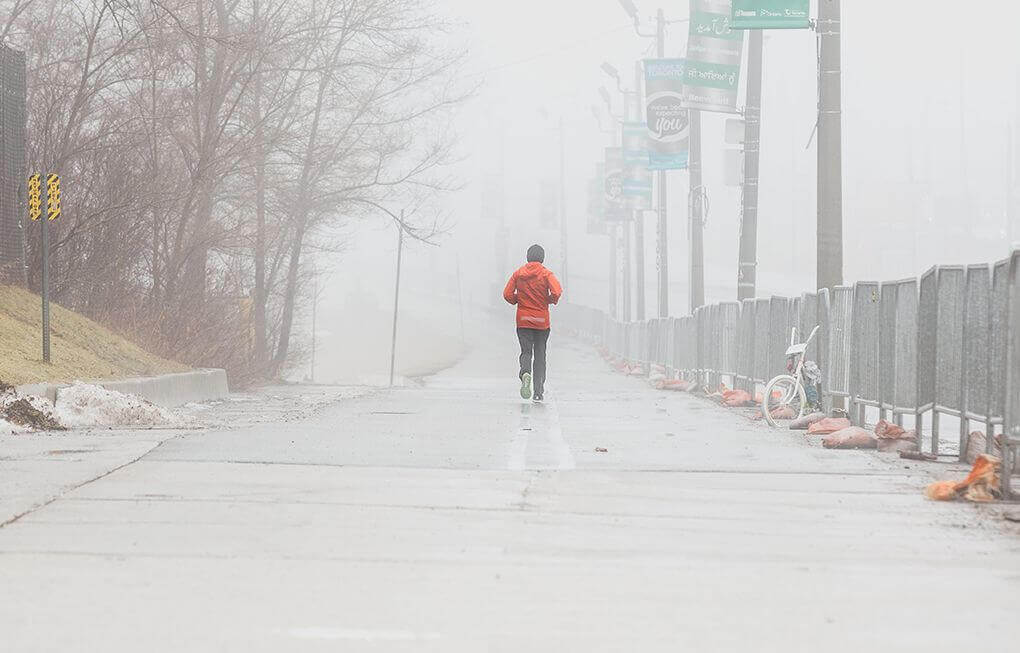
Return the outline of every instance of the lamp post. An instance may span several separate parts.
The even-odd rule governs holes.
[[[609,239],[610,256],[609,261],[609,298],[610,316],[615,320],[618,315],[618,303],[617,286],[618,264],[617,259],[618,237],[616,224],[607,226],[607,232]],[[610,135],[610,142],[615,146],[615,136],[617,132],[613,127],[615,122],[608,92],[603,88],[599,88],[600,94],[604,94],[603,98],[609,106],[610,124],[609,129],[603,128],[601,114],[597,105],[592,105],[591,110],[593,117],[596,121],[601,133]],[[603,184],[605,179],[597,181]]]
[[[658,193],[657,206],[657,261],[658,311],[659,317],[669,317],[669,275],[667,203],[668,194],[666,170],[659,170],[657,176]],[[656,39],[656,56],[661,59],[665,56],[665,27],[667,23],[663,9],[659,8],[656,15],[656,27],[654,33],[641,32],[637,7],[632,0],[618,0],[621,6],[634,22],[634,29],[638,36]],[[639,115],[640,113],[640,95],[637,100]],[[687,22],[685,19],[674,22]]]
[[[623,303],[623,308],[622,312],[624,321],[630,321],[633,316],[631,309],[632,304],[631,271],[632,248],[631,241],[631,226],[625,224],[620,227],[623,235],[623,291],[622,295]],[[623,117],[618,121],[622,124],[632,117],[628,109],[629,103],[629,97],[634,91],[628,91],[623,87],[618,69],[608,62],[603,62],[600,67],[604,73],[615,81],[617,90],[621,95],[623,104]],[[612,105],[609,93],[604,87],[600,87],[599,92],[609,108],[612,117]],[[637,252],[637,264],[640,269],[643,265],[643,256],[641,252]],[[617,135],[614,139],[614,146],[620,137],[618,128]]]

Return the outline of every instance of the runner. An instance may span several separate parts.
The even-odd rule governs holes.
[[[535,243],[527,251],[527,263],[513,273],[504,290],[504,298],[508,303],[517,305],[516,318],[517,332],[521,349],[520,364],[521,398],[528,399],[534,395],[534,401],[541,402],[544,398],[544,384],[546,376],[546,351],[550,330],[549,304],[557,304],[562,294],[561,285],[551,271],[544,267],[544,249]],[[531,390],[534,382],[534,394]]]

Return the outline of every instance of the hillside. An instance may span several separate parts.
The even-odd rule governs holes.
[[[44,364],[41,359],[41,320],[40,297],[19,287],[0,285],[0,381],[14,385],[46,381],[64,381],[150,375],[188,370],[186,366],[152,355],[100,325],[78,314],[51,303],[51,364]]]

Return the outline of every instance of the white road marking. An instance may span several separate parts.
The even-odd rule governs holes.
[[[515,471],[520,471],[525,469],[526,463],[528,440],[532,430],[530,419],[530,414],[531,406],[526,404],[521,406],[521,415],[518,429],[511,441],[509,451],[508,470]]]
[[[521,471],[527,469],[546,469],[569,470],[575,469],[576,465],[569,446],[564,439],[558,409],[555,403],[532,404],[528,403],[520,405],[521,415],[518,428],[510,443],[507,469],[513,471]],[[529,442],[532,446],[531,451],[533,459],[528,465]]]
[[[566,442],[563,437],[558,409],[555,403],[551,403],[548,407],[551,418],[551,423],[549,431],[549,437],[554,450],[557,464],[556,468],[562,470],[570,470],[575,469],[576,465],[569,446]]]

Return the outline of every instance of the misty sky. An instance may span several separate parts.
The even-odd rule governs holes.
[[[981,15],[960,15],[958,3],[893,3],[883,0],[843,2],[845,280],[898,278],[917,275],[932,264],[990,261],[1006,255],[1009,238],[1020,239],[1020,225],[1009,226],[1006,213],[1009,129],[1017,130],[1020,49],[1014,35],[1020,11],[1010,0],[983,2]],[[613,91],[616,112],[622,109],[612,82],[599,70],[602,60],[617,66],[630,86],[636,60],[651,55],[652,40],[638,38],[616,0],[514,1],[436,0],[436,8],[458,24],[457,38],[469,49],[463,81],[480,84],[478,96],[457,113],[464,162],[455,169],[467,185],[447,202],[457,226],[442,248],[412,250],[408,264],[434,271],[429,282],[449,288],[459,264],[465,296],[483,302],[519,262],[528,243],[541,242],[547,246],[549,267],[558,268],[559,233],[539,228],[539,190],[542,179],[557,180],[558,119],[565,121],[571,277],[567,293],[577,303],[607,307],[608,238],[585,235],[586,184],[610,137],[600,131],[590,107],[602,108],[604,128],[609,125],[596,89],[603,85]],[[795,293],[814,288],[815,152],[811,138],[816,108],[815,34],[809,31],[766,32],[759,235],[758,294]],[[723,114],[703,114],[704,171],[711,204],[706,231],[706,288],[708,301],[735,299],[739,189],[723,185]],[[687,307],[687,173],[678,170],[669,174],[671,312],[681,315]],[[394,239],[373,230],[343,265],[377,265],[387,295]],[[482,214],[482,188],[502,169],[508,232],[498,243],[492,216]],[[646,213],[648,310],[655,309],[654,213]],[[686,40],[686,23],[668,27],[667,56],[683,56]],[[687,2],[674,2],[665,6],[668,19],[687,18]],[[644,19],[650,19],[659,3],[637,0]]]

